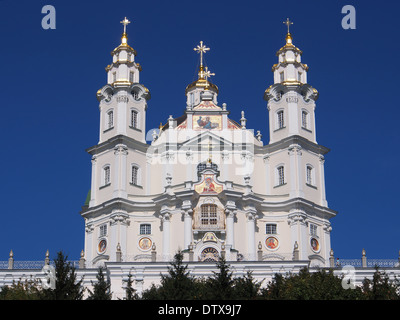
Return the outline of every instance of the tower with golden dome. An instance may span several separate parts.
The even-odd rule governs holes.
[[[120,45],[112,51],[112,62],[107,68],[107,84],[97,92],[100,112],[99,143],[87,150],[92,157],[92,172],[90,197],[81,214],[85,221],[85,259],[89,266],[120,263],[140,281],[142,288],[151,283],[152,275],[144,276],[154,262],[169,262],[179,249],[183,252],[185,261],[205,264],[217,261],[221,256],[239,268],[259,268],[260,274],[277,267],[290,271],[309,264],[313,266],[330,266],[330,220],[337,213],[328,208],[325,193],[324,158],[329,149],[316,143],[315,111],[318,92],[307,83],[308,66],[301,62],[302,51],[294,45],[289,20],[284,21],[288,28],[284,46],[277,52],[278,63],[273,66],[273,83],[264,93],[269,113],[269,144],[263,144],[261,132],[250,129],[243,109],[238,121],[232,120],[227,104],[218,102],[219,89],[210,78],[215,76],[204,62],[204,55],[212,52],[202,40],[193,50],[199,55],[198,79],[186,86],[186,105],[183,114],[162,119],[160,128],[148,130],[151,141],[146,141],[146,111],[150,95],[149,91],[139,80],[140,66],[136,61],[136,52],[128,43],[127,28],[129,21],[125,18],[122,22],[124,29]]]

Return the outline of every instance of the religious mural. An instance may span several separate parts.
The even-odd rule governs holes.
[[[221,130],[222,126],[222,117],[220,116],[203,115],[197,116],[193,116],[193,129],[196,130],[200,130],[204,129],[213,130],[211,129]]]
[[[220,193],[223,189],[222,185],[215,182],[213,178],[214,178],[214,175],[210,174],[208,175],[204,175],[204,179],[203,182],[195,186],[195,191],[200,194],[216,194]]]

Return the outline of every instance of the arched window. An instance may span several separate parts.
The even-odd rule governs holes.
[[[313,166],[309,164],[307,164],[306,169],[306,184],[307,184],[311,186],[315,186],[315,172]]]
[[[276,186],[280,186],[285,184],[285,174],[284,165],[279,165],[276,167],[275,178],[275,184]]]
[[[107,165],[103,167],[103,186],[107,185],[111,183],[111,174],[110,165]]]
[[[106,129],[109,129],[113,128],[114,124],[113,110],[109,110],[107,113],[106,122]]]
[[[281,129],[285,127],[284,116],[284,112],[283,110],[279,110],[276,114],[276,129]]]
[[[135,128],[138,129],[139,127],[139,114],[137,110],[131,109],[131,113],[130,124],[131,128]]]

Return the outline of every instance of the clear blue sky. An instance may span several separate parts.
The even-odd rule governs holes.
[[[99,113],[96,93],[106,82],[105,68],[111,61],[110,53],[120,42],[122,26],[119,22],[126,16],[133,22],[128,26],[129,44],[139,52],[136,59],[142,66],[141,81],[151,92],[147,118],[148,129],[156,127],[171,114],[176,117],[182,114],[185,107],[185,87],[195,79],[198,57],[193,49],[201,39],[212,49],[206,56],[207,65],[216,75],[212,80],[220,88],[219,103],[227,102],[233,120],[240,120],[240,110],[246,110],[247,127],[262,131],[264,143],[268,141],[268,115],[263,93],[272,83],[271,67],[277,60],[276,51],[283,46],[286,29],[282,22],[288,17],[295,22],[291,29],[295,45],[303,51],[302,61],[309,65],[308,82],[320,92],[316,113],[318,143],[332,149],[325,161],[326,189],[329,207],[339,212],[332,222],[332,247],[337,258],[359,258],[364,247],[369,258],[397,258],[400,247],[399,169],[400,149],[396,144],[400,136],[398,89],[400,47],[398,17],[400,5],[397,1],[322,1],[318,0],[264,1],[150,1],[2,0],[0,4],[1,74],[0,78],[1,94],[1,185],[0,260],[6,260],[11,248],[17,260],[42,260],[48,248],[52,257],[61,249],[72,259],[78,259],[84,244],[84,222],[79,213],[90,187],[91,161],[85,150],[98,142]],[[345,30],[341,27],[342,7],[350,3],[356,7],[356,30]],[[41,9],[46,3],[56,7],[56,30],[43,30]]]

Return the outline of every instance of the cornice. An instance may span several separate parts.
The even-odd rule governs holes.
[[[128,148],[137,150],[141,152],[146,153],[148,148],[150,147],[150,145],[146,143],[141,142],[124,135],[117,135],[99,144],[86,149],[86,153],[87,152],[93,156],[106,150],[112,149],[116,147],[117,145],[122,144],[127,146]]]
[[[331,151],[330,149],[324,146],[315,143],[301,136],[297,135],[293,135],[276,142],[267,145],[261,146],[254,146],[254,154],[269,154],[276,151],[284,149],[288,149],[292,145],[299,145],[302,149],[311,151],[317,154],[324,155]]]

